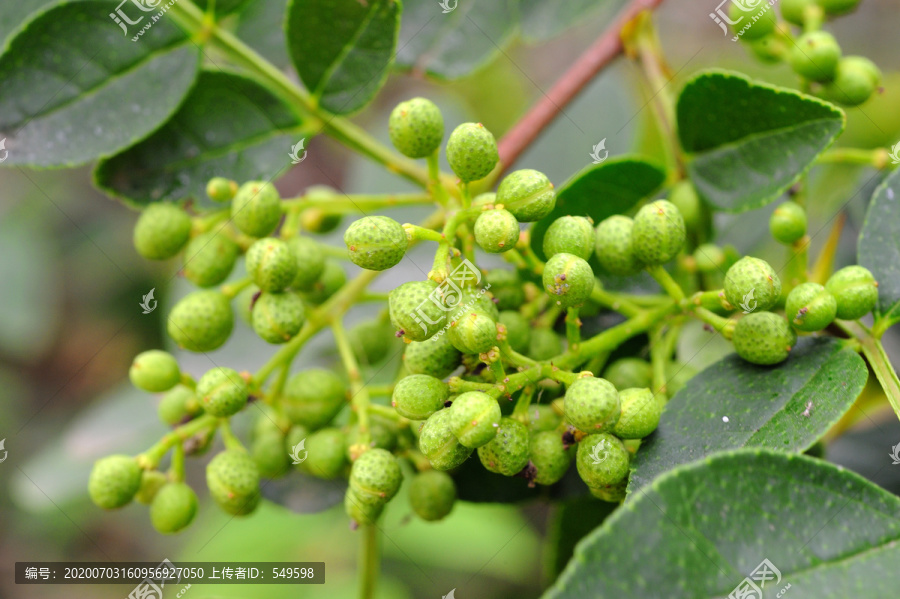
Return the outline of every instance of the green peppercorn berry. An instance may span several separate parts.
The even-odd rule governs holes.
[[[709,225],[707,216],[703,204],[692,183],[685,180],[674,185],[669,193],[668,201],[674,205],[684,220],[686,230],[695,236],[699,233],[703,232]]]
[[[824,31],[812,31],[804,34],[796,40],[788,55],[788,62],[795,73],[809,80],[821,82],[828,81],[834,78],[841,55],[841,49],[833,35]]]
[[[561,416],[549,405],[533,405],[528,409],[529,429],[534,433],[555,430],[562,422]]]
[[[191,218],[179,207],[170,203],[154,203],[145,208],[136,222],[133,234],[133,243],[136,250],[142,257],[152,260],[164,260],[172,257],[179,253],[188,242],[191,230]]]
[[[530,460],[535,468],[534,482],[543,485],[551,485],[557,482],[564,476],[570,465],[572,454],[564,445],[561,433],[554,431],[546,431],[533,434],[530,440]]]
[[[556,205],[556,195],[553,185],[545,174],[533,169],[523,169],[512,172],[503,179],[498,188],[495,202],[513,214],[519,222],[535,222],[549,215]]]
[[[227,513],[234,515],[246,515],[254,511],[260,501],[259,482],[259,472],[253,460],[247,452],[241,449],[226,449],[215,456],[208,464],[206,470],[206,479],[210,494],[219,507]]]
[[[588,218],[579,216],[564,216],[555,220],[546,231],[543,241],[543,251],[547,259],[559,253],[566,253],[575,255],[585,260],[589,259],[594,251],[594,241],[595,233],[592,223]]]
[[[157,492],[164,486],[168,484],[168,477],[163,473],[156,470],[150,471],[143,471],[140,486],[134,497],[135,500],[142,504],[150,505]]]
[[[512,213],[503,209],[492,209],[479,214],[474,226],[474,232],[476,243],[485,251],[489,253],[500,253],[508,251],[514,248],[519,239],[520,230],[518,221]]]
[[[251,181],[240,186],[232,202],[231,211],[232,221],[238,229],[249,236],[261,238],[269,235],[275,230],[281,218],[280,196],[273,184],[260,181]]]
[[[498,343],[497,337],[498,333],[495,321],[488,315],[478,310],[468,310],[451,323],[447,334],[453,346],[464,354],[479,354],[488,351]]]
[[[300,296],[293,292],[277,293],[264,293],[259,296],[252,309],[252,325],[254,330],[261,338],[269,343],[278,344],[287,342],[299,332],[305,322],[305,306]]]
[[[500,422],[495,436],[489,443],[478,448],[477,452],[482,465],[489,471],[507,476],[513,476],[519,473],[527,464],[529,460],[529,433],[527,427],[517,420],[511,418],[503,417]]]
[[[239,251],[238,245],[224,234],[217,231],[213,231],[199,235],[191,240],[186,247],[182,272],[187,279],[199,287],[209,287],[217,285],[226,279],[231,272],[236,261]]]
[[[595,377],[585,377],[577,380],[568,387],[565,394],[564,406],[566,420],[576,428],[584,433],[605,432],[612,431],[620,417],[621,407],[619,395],[614,386],[607,380]]]
[[[95,462],[88,481],[88,489],[91,499],[95,505],[104,509],[114,509],[122,507],[132,501],[140,487],[142,479],[142,471],[134,458],[126,455],[112,455],[100,459]]]
[[[433,413],[425,422],[419,432],[418,440],[420,451],[429,461],[434,469],[443,471],[450,470],[459,466],[470,456],[472,450],[462,445],[450,429],[450,411],[445,409]]]
[[[816,0],[780,0],[779,6],[782,18],[792,24],[799,26],[804,26],[804,16],[807,9],[816,5]]]
[[[823,286],[813,282],[807,282],[799,285],[792,290],[787,298],[785,308],[786,315],[792,326],[798,330],[810,332],[822,330],[835,320],[837,312],[837,300]]]
[[[499,160],[496,140],[490,131],[485,128],[481,123],[462,123],[451,133],[446,146],[446,153],[448,162],[451,168],[460,180],[466,183],[479,180],[487,176],[494,168]]]
[[[650,387],[652,379],[652,366],[648,361],[638,358],[629,357],[617,360],[608,366],[605,371],[603,377],[613,385],[616,389],[639,388]]]
[[[411,420],[425,420],[432,414],[442,409],[449,396],[449,389],[445,383],[434,377],[422,374],[414,374],[401,379],[394,387],[392,398],[392,405],[400,415]]]
[[[175,426],[184,423],[201,412],[202,408],[193,390],[183,385],[177,385],[168,392],[164,394],[158,406],[157,413],[161,422],[170,426]]]
[[[451,476],[444,472],[433,470],[428,470],[415,476],[410,483],[409,492],[409,501],[414,512],[425,521],[437,521],[443,519],[451,512],[457,497],[456,486]]]
[[[350,345],[358,359],[365,364],[372,365],[392,357],[397,353],[397,349],[393,344],[398,343],[395,338],[393,329],[388,322],[380,320],[370,320],[359,323],[348,330],[347,334]]]
[[[726,255],[723,249],[714,244],[702,244],[695,249],[693,256],[696,263],[697,270],[703,273],[712,273],[721,272],[726,262]]]
[[[789,47],[788,43],[782,33],[777,30],[758,39],[750,40],[748,46],[753,55],[762,62],[770,64],[775,64],[785,61]]]
[[[644,267],[634,251],[633,236],[634,221],[626,216],[614,215],[602,221],[596,229],[595,250],[600,265],[607,271],[612,274],[623,276],[635,275]]]
[[[500,312],[499,323],[506,327],[506,334],[507,340],[514,351],[524,354],[528,352],[532,334],[531,325],[527,319],[518,312],[510,310]]]
[[[267,431],[255,436],[251,446],[250,453],[259,471],[261,477],[272,479],[279,478],[289,471],[290,460],[285,448],[285,435],[279,431]]]
[[[323,270],[318,280],[314,283],[310,289],[303,291],[302,296],[304,300],[314,305],[319,305],[325,302],[344,286],[347,280],[346,272],[338,261],[333,259],[325,259]]]
[[[492,295],[485,289],[481,289],[466,287],[462,289],[462,295],[461,300],[458,305],[463,307],[468,310],[473,310],[481,312],[485,314],[495,321],[499,318],[499,310]]]
[[[205,411],[209,414],[216,417],[228,417],[240,411],[247,403],[249,392],[247,382],[237,371],[224,367],[214,367],[203,375],[197,382],[196,392]]]
[[[572,254],[562,253],[555,255],[546,262],[543,274],[543,284],[546,291],[556,303],[565,308],[582,306],[590,296],[594,287],[594,277],[592,269],[586,261]]]
[[[662,404],[648,388],[624,388],[619,391],[619,397],[621,405],[621,414],[618,421],[613,429],[613,434],[621,439],[641,439],[651,434],[658,426],[662,411]]]
[[[162,392],[171,389],[181,381],[181,372],[177,361],[170,353],[159,350],[149,350],[136,355],[129,370],[129,378],[136,388],[150,392]]]
[[[408,238],[404,228],[396,221],[386,216],[366,216],[352,223],[344,235],[344,241],[347,247],[350,260],[355,264],[365,269],[377,271],[382,271],[393,267],[401,261],[408,247]]]
[[[472,207],[482,207],[491,205],[496,204],[496,192],[484,192],[479,194],[473,198],[471,203]]]
[[[213,290],[204,290],[191,293],[177,302],[168,317],[167,332],[177,345],[189,351],[198,352],[212,351],[223,345],[229,337],[233,328],[233,316],[229,300],[224,294]]]
[[[150,506],[150,518],[155,529],[162,534],[172,534],[180,531],[187,527],[193,520],[198,510],[198,497],[191,487],[182,482],[173,482],[165,485],[159,490]]]
[[[448,307],[444,305],[437,283],[429,280],[408,282],[401,285],[390,292],[389,297],[389,308],[391,321],[396,330],[412,341],[425,341],[445,326]]]
[[[263,238],[254,242],[247,251],[245,264],[247,273],[256,285],[263,291],[277,293],[282,291],[292,284],[297,275],[298,267],[295,255],[288,244],[280,239],[272,238]]]
[[[767,310],[775,305],[782,291],[782,284],[774,270],[766,261],[752,257],[744,257],[730,267],[726,274],[724,285],[724,290],[727,301],[735,307],[741,307],[746,312],[751,312],[755,310]]]
[[[878,284],[870,271],[863,266],[848,266],[834,273],[826,283],[825,288],[837,301],[837,318],[845,320],[856,320],[872,311],[877,303],[878,299]]]
[[[230,202],[234,197],[238,190],[238,186],[236,182],[223,177],[214,177],[208,181],[206,189],[207,196],[214,202],[223,203]]]
[[[432,101],[419,97],[399,103],[390,114],[388,125],[390,138],[393,145],[404,155],[410,158],[423,158],[432,154],[438,149],[443,138],[444,128],[444,121],[440,110]]]
[[[825,10],[828,15],[840,15],[848,13],[856,9],[861,0],[816,0],[816,3]]]
[[[500,407],[496,399],[482,392],[464,392],[454,399],[450,408],[450,429],[462,445],[471,448],[478,448],[490,442],[496,434],[501,417]]]
[[[612,503],[621,503],[626,497],[629,477],[627,475],[618,484],[597,488],[589,487],[589,491],[592,496],[604,501]]]
[[[453,372],[461,364],[461,354],[452,344],[447,335],[440,335],[423,342],[411,342],[406,345],[403,358],[406,367],[411,373],[427,375],[441,379]]]
[[[284,448],[289,457],[295,454],[295,446],[297,448],[296,452],[299,459],[308,458],[308,453],[304,454],[305,448],[306,440],[310,433],[309,429],[301,425],[291,425],[285,437],[285,441]],[[303,447],[298,447],[302,441]],[[291,458],[291,462],[295,461]]]
[[[340,476],[344,471],[347,464],[346,449],[346,437],[340,429],[329,427],[313,432],[306,438],[305,449],[308,453],[306,459],[297,465],[297,469],[304,473],[321,479],[330,480]]]
[[[332,371],[319,368],[313,368],[295,374],[288,379],[284,389],[283,406],[285,413],[293,423],[316,429],[326,425],[336,416],[347,403],[347,390],[342,380]]]
[[[663,200],[658,200],[641,208],[635,216],[632,234],[632,247],[636,256],[642,263],[653,266],[663,264],[673,259],[685,244],[686,230],[683,217],[673,203]]]
[[[235,309],[242,320],[252,327],[252,306],[261,294],[261,290],[255,285],[251,284],[238,293],[235,299]]]
[[[487,272],[487,280],[490,285],[491,292],[497,300],[497,306],[498,310],[518,310],[526,300],[522,281],[519,277],[516,271],[504,269],[496,269]]]
[[[562,343],[558,335],[550,329],[538,328],[532,330],[531,339],[527,355],[531,358],[537,361],[542,361],[547,360],[562,353],[563,349]]]
[[[376,448],[363,453],[352,465],[349,480],[349,484],[361,501],[370,504],[384,504],[395,496],[401,485],[403,477],[400,467],[396,458],[388,451]]]
[[[838,64],[834,80],[823,87],[822,96],[827,99],[848,106],[856,106],[864,103],[874,94],[881,82],[881,72],[873,62],[865,57],[849,56],[841,60]]]
[[[345,512],[356,524],[374,524],[384,510],[385,503],[371,504],[364,502],[353,489],[352,487],[348,487],[344,499]]]
[[[786,359],[796,342],[796,335],[785,319],[778,315],[770,312],[754,312],[740,319],[735,327],[732,340],[735,350],[740,357],[751,363],[759,365],[772,365],[780,363]]]
[[[332,212],[319,208],[308,208],[302,212],[300,220],[303,230],[316,234],[324,234],[335,230],[342,221],[342,214]],[[312,185],[305,190],[304,198],[316,204],[323,205],[341,194],[336,190],[326,185]]]
[[[803,207],[792,201],[787,201],[777,207],[771,216],[769,224],[771,233],[774,238],[781,243],[786,244],[791,244],[799,240],[806,234],[807,228],[807,219],[806,212]]]
[[[774,9],[764,2],[761,8],[757,6],[750,10],[744,10],[744,8],[736,3],[731,3],[729,15],[732,21],[738,22],[731,26],[735,33],[743,30],[740,40],[745,41],[756,40],[769,34],[775,30],[777,20]],[[753,26],[746,29],[742,29],[749,21]]]
[[[591,488],[601,488],[614,485],[620,482],[628,475],[630,458],[629,454],[621,440],[609,433],[598,433],[586,436],[579,442],[576,457],[576,464],[578,472],[583,481]]]

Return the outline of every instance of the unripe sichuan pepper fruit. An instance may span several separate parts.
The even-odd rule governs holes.
[[[177,361],[170,353],[159,350],[149,350],[136,355],[129,370],[129,377],[134,386],[142,390],[150,392],[161,392],[170,390],[181,381],[181,373]]]
[[[254,462],[247,452],[241,449],[226,449],[214,457],[207,466],[206,473],[207,485],[214,500],[225,512],[234,515],[245,515],[251,513],[256,507],[260,501],[259,486],[259,475],[258,470]]]
[[[823,286],[812,282],[807,282],[799,285],[792,290],[788,296],[785,306],[786,315],[792,326],[798,330],[810,332],[822,330],[830,324],[836,318],[837,310],[837,301]]]
[[[560,253],[549,259],[545,265],[543,275],[543,283],[546,291],[558,304],[565,308],[582,306],[590,296],[594,286],[594,277],[592,269],[586,261],[572,254]]]
[[[634,275],[642,269],[643,265],[634,251],[633,238],[634,221],[626,216],[616,215],[603,220],[596,229],[595,249],[598,261],[603,268],[612,274],[623,276]]]
[[[561,253],[573,254],[585,260],[589,259],[594,252],[595,232],[591,222],[587,217],[573,216],[564,216],[555,220],[546,231],[542,248],[545,255],[548,259],[554,255]]]
[[[262,291],[275,293],[283,291],[295,280],[298,270],[297,260],[290,246],[285,242],[275,238],[264,238],[253,243],[247,251],[245,264],[247,273],[253,281]]]
[[[500,253],[508,251],[514,248],[519,238],[520,231],[518,222],[513,214],[503,209],[493,209],[482,213],[477,219],[474,226],[474,232],[476,243],[485,251],[489,253]]]
[[[772,365],[780,363],[786,359],[796,342],[796,335],[784,318],[771,312],[753,312],[740,319],[735,326],[732,339],[735,350],[739,356],[751,363],[759,365]]]
[[[495,202],[513,214],[519,222],[535,222],[549,215],[556,204],[556,196],[553,185],[544,173],[531,169],[523,169],[511,173],[504,178],[498,187]]]
[[[392,396],[392,405],[400,415],[411,420],[421,421],[426,419],[434,413],[443,408],[449,394],[447,386],[444,382],[437,378],[423,374],[415,374],[403,378],[395,385]]]
[[[191,230],[191,218],[180,208],[172,204],[158,202],[147,207],[138,219],[133,232],[133,242],[138,253],[145,258],[153,260],[164,260],[175,256],[188,242]]]
[[[729,268],[726,274],[724,285],[724,291],[727,301],[736,307],[745,306],[745,311],[762,310],[767,310],[775,305],[782,291],[782,284],[774,270],[766,261],[751,257],[744,257]]]
[[[396,221],[390,218],[382,216],[367,216],[356,221],[348,228],[344,235],[344,241],[347,247],[349,257],[353,263],[368,270],[383,271],[396,265],[402,260],[408,245],[408,237],[402,226]]]
[[[401,153],[410,158],[424,158],[435,152],[439,147],[443,137],[444,129],[444,123],[442,115],[438,107],[432,101],[418,97],[400,103],[394,109],[389,117],[388,128],[391,142]]]
[[[826,283],[825,287],[828,292],[835,297],[837,305],[837,318],[848,320],[854,320],[862,317],[874,309],[878,299],[878,284],[870,271],[864,267],[856,265],[846,267],[834,273]]]
[[[665,200],[658,200],[641,208],[636,215],[632,232],[633,242],[633,250],[640,261],[648,265],[661,265],[673,259],[683,247],[686,236],[686,230],[683,218],[677,208],[671,203]]]
[[[451,133],[446,146],[446,155],[451,168],[460,180],[466,183],[479,180],[487,176],[494,168],[499,160],[496,139],[481,123],[465,123],[460,125]]]
[[[240,187],[232,202],[231,210],[232,222],[244,233],[252,237],[264,237],[272,233],[277,226],[281,218],[281,210],[280,197],[273,184],[260,181],[252,181],[244,184]]]

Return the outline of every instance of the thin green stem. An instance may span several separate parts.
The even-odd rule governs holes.
[[[359,570],[359,599],[374,599],[380,567],[379,531],[374,522],[360,525],[361,535],[360,539]]]
[[[220,288],[220,292],[229,299],[233,299],[237,295],[246,288],[250,286],[253,282],[249,277],[247,277],[238,281],[224,285]]]
[[[567,338],[569,349],[570,349],[576,352],[581,341],[581,322],[578,315],[580,310],[574,306],[567,309],[566,326]]]
[[[731,339],[735,324],[734,319],[726,318],[718,315],[709,310],[700,306],[697,306],[692,309],[692,313],[703,322],[710,325],[714,329],[728,339]]]
[[[441,179],[439,160],[439,147],[431,155],[427,157],[428,177],[428,188],[437,202],[443,206],[447,206],[450,201],[450,197]]]
[[[170,471],[170,479],[174,482],[184,482],[185,478],[185,451],[182,443],[178,442],[174,446],[171,466]]]
[[[522,391],[518,399],[511,415],[511,417],[520,421],[527,425],[530,420],[527,413],[534,396],[535,390],[536,389],[535,385],[527,385]]]
[[[381,417],[396,421],[400,420],[402,417],[391,407],[379,404],[370,403],[367,409],[370,414],[375,414]]]
[[[811,240],[808,235],[804,235],[801,239],[792,244],[788,250],[787,274],[784,295],[788,295],[793,288],[807,281],[808,256],[808,252]]]
[[[368,445],[370,441],[369,412],[370,399],[368,390],[363,380],[360,368],[345,330],[341,319],[336,319],[330,324],[333,333],[339,354],[351,384],[352,407],[358,418],[358,425],[360,436],[358,443]]]
[[[885,351],[881,341],[877,339],[860,327],[858,323],[844,323],[846,329],[852,332],[861,345],[862,350],[884,391],[896,415],[900,418],[900,380]]]
[[[642,309],[630,299],[621,295],[609,292],[603,289],[602,285],[599,281],[595,281],[595,284],[591,294],[591,300],[606,308],[613,310],[622,314],[627,317],[634,317],[641,313]]]
[[[319,195],[305,196],[283,200],[282,204],[287,214],[299,213],[311,209],[316,209],[328,214],[363,213],[384,210],[392,208],[431,204],[435,201],[430,193],[409,193],[405,194],[359,194],[323,196]]]
[[[647,271],[660,285],[669,296],[677,302],[680,302],[686,298],[684,292],[681,287],[661,265],[647,267]]]
[[[162,437],[157,443],[138,456],[138,463],[145,469],[155,469],[162,458],[175,444],[179,444],[196,434],[206,429],[214,429],[218,424],[218,419],[210,415],[204,415],[176,428]]]
[[[891,165],[890,154],[885,148],[868,149],[846,148],[836,148],[819,155],[816,161],[817,164],[844,164],[869,166],[878,169],[883,169]]]
[[[434,241],[440,243],[447,243],[446,238],[441,233],[412,224],[407,223],[403,225],[403,227],[407,234],[408,239],[411,241]]]

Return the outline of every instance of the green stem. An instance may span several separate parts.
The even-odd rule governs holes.
[[[370,444],[369,416],[369,409],[370,402],[369,393],[362,378],[361,371],[342,323],[340,319],[336,319],[330,324],[340,356],[351,384],[352,407],[358,418],[358,424],[360,435],[358,443],[366,445]]]
[[[427,157],[428,177],[428,188],[437,202],[443,206],[448,206],[450,197],[441,180],[439,160],[439,153],[440,149],[437,147],[431,155]]]
[[[641,313],[642,309],[631,300],[618,294],[608,292],[602,288],[602,284],[598,281],[595,281],[594,289],[591,294],[591,300],[606,308],[613,310],[622,314],[627,317],[634,317]]]
[[[360,525],[361,532],[359,562],[359,599],[374,599],[380,566],[380,553],[379,549],[378,528],[374,523]]]
[[[878,169],[883,169],[891,164],[890,155],[888,151],[883,148],[869,149],[845,148],[836,148],[819,155],[816,161],[817,164],[844,164],[869,166]]]
[[[884,391],[896,415],[900,418],[900,380],[887,355],[881,342],[861,328],[858,323],[846,323],[846,328],[850,330],[860,342],[862,350]]]
[[[714,313],[700,306],[695,306],[692,311],[694,315],[702,321],[711,326],[718,332],[728,339],[731,339],[736,322],[729,318],[725,318]]]
[[[576,352],[581,341],[581,322],[578,316],[580,310],[574,306],[567,309],[566,324],[567,339],[569,347],[568,348]]]
[[[409,241],[434,241],[440,243],[448,243],[445,237],[441,233],[412,224],[407,223],[403,225],[403,227],[407,234]]]
[[[220,292],[229,299],[232,299],[242,291],[253,283],[249,277],[247,277],[238,281],[224,285],[220,288]]]
[[[811,239],[808,235],[804,235],[801,239],[792,244],[788,249],[789,255],[787,270],[786,284],[783,292],[785,296],[795,287],[807,281],[808,255],[808,251]]]
[[[396,421],[400,420],[402,417],[391,407],[379,404],[370,403],[367,409],[370,414],[376,414],[381,417]]]
[[[185,453],[182,442],[174,444],[172,461],[170,471],[170,479],[174,482],[184,482],[185,478]]]
[[[317,209],[328,214],[365,213],[399,207],[433,204],[434,199],[430,193],[410,193],[406,194],[366,194],[336,195],[324,197],[316,196],[303,196],[283,200],[282,205],[289,214],[300,213],[309,209]]]
[[[665,269],[660,265],[646,267],[647,271],[660,285],[669,296],[677,302],[680,302],[686,298],[683,290]]]
[[[155,469],[164,455],[175,445],[184,441],[205,429],[214,429],[218,424],[218,419],[210,415],[204,415],[180,426],[165,435],[154,445],[137,457],[138,461],[143,469]]]
[[[527,425],[530,420],[527,413],[534,396],[535,390],[536,389],[535,385],[529,385],[524,388],[514,407],[511,417],[520,421]]]
[[[663,327],[659,326],[654,328],[651,338],[650,351],[652,378],[652,386],[655,394],[661,394],[667,397],[665,367],[668,360],[665,351],[665,344],[663,338]]]

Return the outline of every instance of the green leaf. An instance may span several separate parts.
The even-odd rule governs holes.
[[[802,175],[844,128],[845,114],[827,102],[791,90],[753,81],[740,74],[724,71],[704,71],[687,83],[678,99],[677,118],[681,145],[689,157],[688,170],[695,187],[711,203],[722,210],[742,212],[764,206],[778,197]]]
[[[110,3],[94,1],[60,5],[32,20],[10,43],[9,50],[0,59],[0,89],[16,92],[0,94],[0,138],[5,137],[9,155],[4,165],[28,165],[38,167],[60,167],[81,164],[124,148],[152,132],[174,112],[194,82],[199,61],[199,49],[166,18],[161,18],[135,42],[131,41],[139,26],[133,25],[127,38],[109,16]],[[147,24],[150,17],[142,17]]]
[[[285,37],[283,25],[287,8],[287,0],[252,0],[241,9],[236,35],[266,59],[281,69],[285,68],[291,63],[287,55]]]
[[[876,316],[890,325],[900,320],[900,170],[895,170],[876,191],[869,206],[858,243],[858,262],[870,270],[878,282],[879,299],[876,309]]]
[[[552,213],[531,227],[531,246],[538,256],[544,258],[542,246],[545,233],[554,220],[565,215],[588,216],[597,224],[610,216],[627,212],[643,199],[655,193],[665,180],[665,172],[658,166],[639,157],[625,157],[610,159],[598,165],[591,165],[578,172],[558,189],[556,206]]]
[[[513,41],[517,28],[516,0],[442,0],[451,12],[443,12],[439,0],[407,0],[404,4],[404,16],[398,46],[397,65],[447,80],[460,78],[489,63]]]
[[[544,595],[545,599],[592,599],[663,596],[669,599],[725,598],[767,558],[780,576],[766,581],[762,597],[773,599],[790,583],[786,597],[891,597],[900,583],[900,570],[895,566],[900,558],[900,500],[857,475],[811,457],[761,450],[742,450],[720,454],[671,472],[640,493],[635,501],[627,503],[577,547],[575,556],[554,586]]]
[[[134,205],[145,205],[152,202],[179,200],[186,198],[205,199],[205,185],[213,176],[223,176],[240,181],[255,179],[271,180],[291,167],[290,148],[303,137],[297,117],[278,99],[256,82],[233,73],[204,71],[200,74],[197,85],[174,117],[147,139],[117,155],[99,162],[95,174],[95,181],[101,189]]]
[[[40,12],[47,9],[50,5],[59,3],[62,0],[31,0],[27,2],[8,2],[0,3],[0,47],[4,46],[11,35],[29,20],[35,16]]]
[[[809,448],[850,408],[865,386],[869,372],[862,358],[844,342],[831,338],[807,337],[798,342],[787,361],[775,367],[755,366],[732,354],[695,376],[667,404],[658,429],[641,446],[634,460],[629,489],[629,501],[640,495],[639,491],[659,475],[680,465],[699,460],[715,452],[745,447],[760,447],[785,451],[799,452]],[[808,414],[804,415],[808,402],[813,402]]]
[[[618,503],[598,501],[590,495],[561,502],[552,515],[547,534],[547,544],[545,552],[545,578],[552,581],[562,572],[574,553],[577,543],[599,525],[619,507]]]
[[[401,5],[399,0],[370,0],[366,2],[339,0],[292,0],[288,6],[287,35],[290,57],[301,79],[323,108],[335,114],[347,114],[359,110],[371,100],[386,80],[394,54],[400,23]]]
[[[525,40],[531,42],[537,42],[547,40],[557,36],[568,28],[582,24],[602,10],[604,15],[614,15],[625,4],[625,0],[606,0],[602,1],[592,0],[520,0],[519,10],[520,14],[522,35]]]

